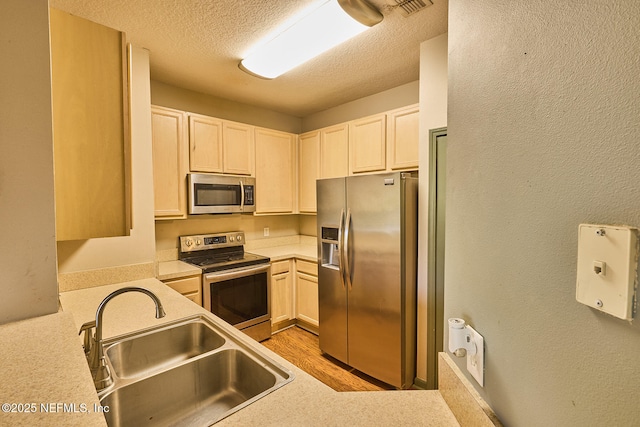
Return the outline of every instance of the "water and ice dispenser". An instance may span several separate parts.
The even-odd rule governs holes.
[[[340,264],[339,258],[340,254],[339,243],[339,228],[333,227],[325,227],[324,225],[321,229],[322,234],[321,239],[321,252],[322,266],[327,267],[332,267],[338,269]]]

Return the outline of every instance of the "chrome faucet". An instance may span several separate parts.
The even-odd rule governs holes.
[[[161,302],[157,296],[152,292],[144,288],[136,287],[124,287],[113,292],[106,297],[100,304],[97,309],[95,321],[88,322],[82,325],[79,333],[85,332],[84,345],[85,354],[87,358],[97,391],[101,391],[113,383],[109,368],[106,363],[104,355],[102,332],[103,314],[106,305],[110,300],[119,295],[128,292],[140,292],[149,296],[154,302],[156,306],[156,318],[159,319],[166,315]],[[91,337],[91,329],[95,326],[95,336]]]

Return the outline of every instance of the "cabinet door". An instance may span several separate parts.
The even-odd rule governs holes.
[[[191,172],[202,172],[223,173],[223,135],[222,120],[204,116],[189,114],[189,167]]]
[[[254,127],[252,126],[239,123],[223,121],[223,172],[229,174],[246,175],[253,176],[254,172]]]
[[[280,261],[272,263],[272,271],[277,273],[272,275],[271,286],[271,319],[272,325],[293,319],[293,291],[292,276],[290,270],[290,260],[285,261]]]
[[[417,169],[419,165],[419,107],[417,104],[412,106],[392,111],[387,114],[388,130],[387,136],[388,152],[388,170],[411,169]]]
[[[293,213],[294,207],[296,154],[295,145],[295,135],[256,127],[255,145],[256,157],[256,214],[265,213]]]
[[[316,327],[319,325],[318,318],[319,320],[318,297],[318,281],[317,277],[299,272],[296,273],[296,318]]]
[[[348,175],[348,168],[349,164],[348,159],[348,142],[349,128],[347,123],[327,128],[321,130],[320,145],[320,178],[324,178],[343,177]]]
[[[386,114],[379,114],[350,122],[349,137],[349,148],[350,174],[381,171],[384,171],[386,167]]]
[[[51,73],[55,175],[56,240],[82,240],[93,238],[129,235],[131,221],[129,114],[126,48],[124,34],[118,31],[52,8],[50,12]]]
[[[292,319],[293,315],[292,304],[292,296],[293,292],[291,282],[291,273],[285,273],[273,276],[272,277],[272,290],[271,294],[272,302],[272,317],[271,319],[272,325],[275,324]]]
[[[152,106],[152,136],[155,215],[157,219],[167,219],[186,218],[187,214],[186,191],[186,175],[188,167],[188,145],[186,131],[186,113],[161,107]]]
[[[313,131],[299,136],[299,157],[298,168],[299,172],[298,177],[299,181],[298,200],[299,212],[304,213],[316,213],[316,181],[318,177],[319,163],[319,155],[320,131]]]

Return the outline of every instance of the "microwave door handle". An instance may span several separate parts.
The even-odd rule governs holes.
[[[240,183],[241,193],[241,199],[240,210],[241,212],[244,211],[245,198],[245,194],[243,182],[241,179],[239,182]]]

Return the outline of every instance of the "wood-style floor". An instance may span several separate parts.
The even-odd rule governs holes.
[[[391,390],[394,388],[361,373],[333,358],[323,355],[319,347],[319,340],[317,336],[301,328],[295,326],[277,333],[267,340],[260,343],[265,346],[296,366],[337,391],[368,391]]]

